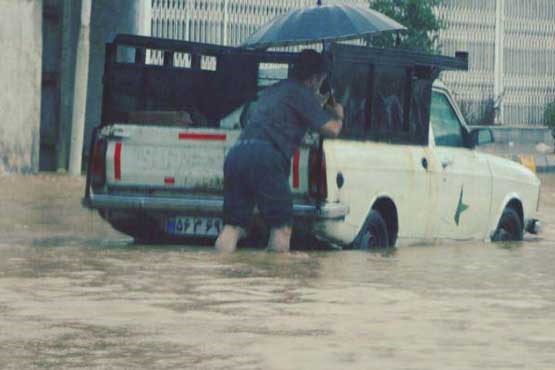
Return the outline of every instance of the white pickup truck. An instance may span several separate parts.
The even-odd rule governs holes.
[[[461,54],[456,58],[423,55],[400,50],[375,49],[335,44],[331,49],[334,65],[330,82],[337,100],[345,106],[346,116],[343,133],[339,139],[321,139],[316,134],[308,135],[299,151],[292,158],[290,183],[294,198],[295,227],[342,246],[362,249],[442,239],[521,240],[525,231],[536,233],[539,226],[536,215],[540,194],[540,181],[530,170],[516,163],[476,151],[475,146],[493,142],[492,132],[488,128],[470,130],[446,87],[435,80],[442,69],[467,69],[467,55]],[[223,163],[226,152],[239,136],[241,126],[248,123],[248,107],[269,80],[284,78],[297,54],[247,51],[233,48],[123,35],[107,45],[102,124],[95,130],[91,147],[84,205],[98,211],[114,228],[140,240],[178,239],[182,237],[215,238],[222,227],[223,189]],[[186,124],[176,124],[184,115]],[[254,222],[252,232],[260,225]]]

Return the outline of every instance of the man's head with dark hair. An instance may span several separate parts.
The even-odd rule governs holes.
[[[304,49],[300,54],[299,58],[295,64],[293,68],[293,77],[300,81],[305,81],[315,76],[327,75],[330,70],[330,62],[328,57],[313,50],[309,49]]]
[[[322,83],[325,79],[330,71],[331,67],[331,63],[328,57],[313,50],[305,49],[300,54],[299,58],[293,68],[292,74],[294,78],[304,84],[311,89],[315,91],[319,90]]]

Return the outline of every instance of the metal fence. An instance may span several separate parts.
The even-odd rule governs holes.
[[[499,109],[500,124],[515,126],[538,126],[544,123],[544,111],[547,104],[555,100],[555,0],[448,0],[436,11],[447,27],[440,33],[440,45],[443,53],[452,54],[457,50],[470,51],[470,73],[454,72],[444,73],[442,78],[455,92],[467,119],[474,124],[491,123],[495,110]],[[496,48],[501,62],[496,65]]]
[[[258,0],[152,0],[152,8],[151,30],[152,35],[192,41],[214,43],[226,45],[237,46],[262,25],[278,15],[294,8],[306,7],[315,4],[316,0],[270,0],[262,2]],[[364,5],[368,4],[368,0],[341,0],[334,3],[346,2]]]
[[[440,33],[439,41],[443,54],[452,55],[460,49],[470,53],[470,72],[445,72],[442,78],[453,90],[470,124],[491,123],[496,110],[500,108],[501,124],[518,126],[539,125],[543,124],[543,112],[547,103],[555,100],[555,0],[445,0],[444,4],[435,10],[447,27]],[[278,15],[291,9],[316,4],[315,0],[205,0],[151,0],[151,31],[154,36],[227,45],[239,45],[260,26]],[[367,6],[373,0],[343,0],[347,2]],[[503,62],[496,65],[496,50]],[[497,10],[498,4],[503,5],[501,14]]]

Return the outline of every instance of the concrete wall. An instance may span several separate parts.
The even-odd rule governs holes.
[[[86,122],[84,146],[84,159],[87,155],[92,131],[100,122],[102,97],[102,79],[104,66],[105,44],[110,37],[118,33],[126,33],[144,35],[150,35],[150,22],[145,21],[150,18],[149,12],[151,0],[94,0],[91,19],[91,36],[88,90],[86,116]]]
[[[41,106],[42,52],[42,0],[0,0],[0,49],[2,53],[2,60],[0,64],[0,85],[3,89],[0,93],[0,173],[13,172],[21,172],[25,173],[38,171]]]

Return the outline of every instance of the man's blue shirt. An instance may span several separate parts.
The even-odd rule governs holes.
[[[253,109],[248,116],[247,126],[242,131],[240,140],[256,139],[271,142],[288,161],[300,145],[308,129],[318,130],[332,118],[331,114],[323,109],[314,93],[300,82],[293,79],[289,79],[277,83],[263,91],[254,105]]]

